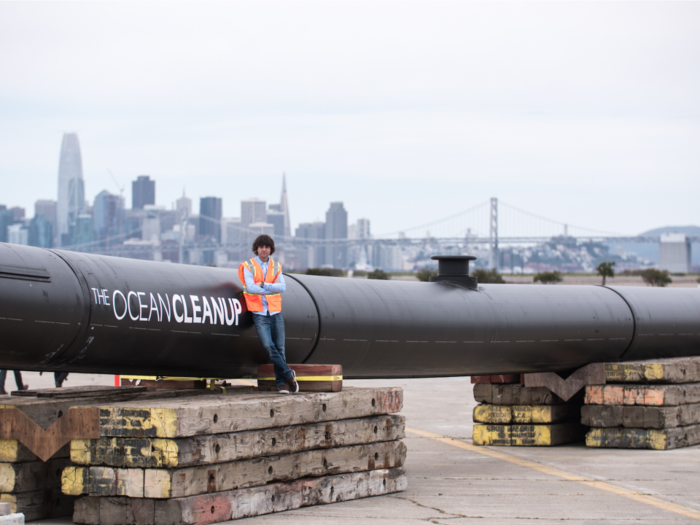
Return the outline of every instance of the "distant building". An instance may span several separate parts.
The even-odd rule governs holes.
[[[93,228],[92,224],[93,218],[90,214],[79,214],[75,219],[67,238],[70,239],[71,245],[74,248],[80,251],[90,251],[93,247]]]
[[[0,242],[8,242],[8,230],[9,226],[15,223],[14,214],[12,210],[8,210],[5,205],[0,205]]]
[[[192,203],[191,199],[187,198],[183,189],[183,196],[176,201],[176,210],[177,214],[178,222],[182,222],[183,219],[192,215]]]
[[[273,232],[273,236],[277,237],[281,237],[285,235],[285,214],[280,211],[268,211],[266,217],[266,222],[274,226]]]
[[[241,243],[241,218],[224,218],[222,221],[222,244],[233,247],[238,247]]]
[[[26,245],[28,244],[28,230],[26,226],[22,223],[16,223],[9,226],[7,235],[9,243],[13,244]]]
[[[356,234],[358,239],[371,239],[370,228],[370,220],[366,218],[358,218],[356,225]]]
[[[53,234],[52,229],[53,223],[46,218],[43,214],[36,214],[31,220],[29,224],[28,235],[28,245],[43,248],[49,248],[53,247]]]
[[[248,228],[249,225],[253,223],[262,223],[266,222],[267,217],[266,201],[255,198],[241,200],[241,224],[243,228]]]
[[[120,227],[123,221],[123,217],[121,207],[121,200],[119,196],[112,194],[106,190],[102,190],[95,198],[93,206],[93,219],[92,223],[93,231],[93,240],[102,241],[103,246],[108,247],[118,242],[121,243],[120,233]]]
[[[57,241],[54,245],[61,246],[72,244],[71,234],[75,229],[78,216],[84,213],[86,208],[85,201],[82,163],[79,140],[76,133],[64,133],[62,141],[59,164],[59,180],[55,234]]]
[[[339,240],[348,238],[348,229],[347,212],[344,207],[342,202],[332,202],[329,209],[326,214],[326,221],[325,234],[326,240]],[[328,243],[325,252],[325,265],[335,268],[344,268],[346,265],[347,251],[345,243]]]
[[[259,235],[267,235],[273,238],[274,232],[274,225],[264,222],[258,223],[253,223],[248,226],[249,229],[255,238]]]
[[[667,270],[672,273],[689,273],[691,269],[691,243],[685,234],[675,233],[668,233],[660,235],[659,254],[659,268],[663,270]]]
[[[143,209],[145,205],[155,205],[155,181],[150,179],[150,176],[146,175],[139,175],[136,180],[132,182],[132,209]]]
[[[305,249],[299,250],[303,253],[300,255],[300,266],[308,268],[315,268],[322,267],[325,263],[325,235],[326,224],[320,220],[312,223],[299,223],[294,236],[298,239],[308,239],[309,242]]]
[[[26,214],[25,209],[20,207],[14,207],[9,209],[14,213],[14,219],[18,221],[19,221],[24,219]]]
[[[56,222],[57,205],[56,201],[52,200],[38,200],[35,202],[34,213],[35,217],[39,215],[42,216],[54,226],[51,227],[55,228]]]
[[[200,199],[200,235],[208,236],[216,242],[220,244],[221,240],[222,199],[217,197],[204,197]]]
[[[291,237],[291,224],[290,219],[286,185],[286,174],[283,174],[283,181],[282,192],[280,202],[280,210],[284,215],[284,228],[283,235],[287,237]]]

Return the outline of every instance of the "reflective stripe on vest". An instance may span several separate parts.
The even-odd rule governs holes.
[[[260,284],[264,282],[269,283],[275,282],[282,271],[282,266],[271,258],[269,260],[267,274],[263,277],[263,270],[259,263],[254,258],[243,262],[239,267],[239,278],[243,284],[244,288],[243,294],[248,310],[252,312],[263,312],[262,294],[255,294],[247,292],[245,281],[244,268],[246,268],[251,272],[255,284]],[[281,294],[266,294],[267,303],[269,312],[273,313],[281,311],[281,305],[282,301]]]

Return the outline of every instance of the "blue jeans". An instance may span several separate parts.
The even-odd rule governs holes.
[[[272,316],[252,314],[258,336],[260,341],[267,352],[274,366],[275,377],[277,386],[282,386],[286,385],[286,381],[292,377],[292,372],[286,363],[285,348],[285,327],[283,317],[281,313]]]

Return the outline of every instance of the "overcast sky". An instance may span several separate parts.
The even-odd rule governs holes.
[[[125,185],[129,204],[131,181],[141,173],[156,178],[157,203],[169,206],[185,190],[192,199],[212,195],[223,196],[224,216],[240,216],[240,199],[254,197],[278,202],[283,171],[287,173],[292,225],[324,217],[330,201],[344,201],[351,220],[370,217],[373,233],[392,232],[445,217],[492,197],[536,214],[591,228],[632,234],[663,225],[699,224],[700,178],[700,4],[693,2],[532,2],[258,2],[124,3],[0,2],[0,204],[25,206],[31,216],[36,198],[56,198],[59,149],[63,131],[78,131],[82,148],[86,195],[91,201],[103,188],[118,194],[107,168]]]

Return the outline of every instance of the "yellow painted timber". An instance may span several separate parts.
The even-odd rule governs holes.
[[[81,467],[69,466],[64,469],[61,475],[61,490],[63,494],[77,496],[87,493],[87,486],[89,478],[89,469],[86,467]]]
[[[19,441],[12,439],[0,439],[0,462],[16,462],[19,454]]]
[[[583,436],[579,423],[557,423],[555,424],[533,425],[493,425],[475,424],[473,428],[473,441],[475,445],[490,446],[553,446],[574,441]]]
[[[153,439],[151,442],[151,455],[157,458],[155,462],[156,466],[169,467],[178,467],[179,448],[176,441],[169,439]]]
[[[178,415],[178,410],[173,408],[142,408],[120,407],[102,407],[100,411],[100,428],[115,426],[129,431],[135,430],[144,437],[151,437],[170,438],[177,437]]]
[[[498,405],[483,404],[475,406],[473,413],[473,419],[475,422],[495,424],[507,424],[512,422],[513,413],[510,406]]]

